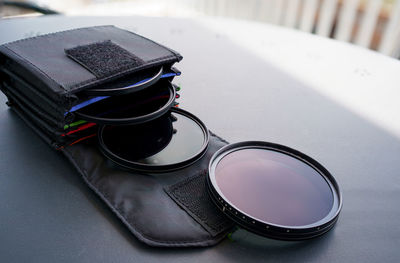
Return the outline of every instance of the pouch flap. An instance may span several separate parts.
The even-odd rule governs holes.
[[[8,69],[23,75],[26,80],[53,98],[61,101],[66,100],[73,94],[83,89],[97,85],[143,69],[164,65],[170,65],[183,59],[178,53],[155,42],[134,33],[111,26],[97,26],[64,31],[20,40],[0,46],[0,53],[3,57]]]
[[[125,170],[105,158],[95,146],[88,143],[82,143],[67,147],[62,150],[65,155],[77,169],[86,183],[109,207],[121,220],[130,231],[141,241],[151,246],[164,247],[180,247],[209,246],[219,243],[232,229],[233,225],[213,204],[208,195],[205,183],[205,176],[204,172],[212,155],[220,148],[225,145],[225,141],[216,136],[211,134],[208,150],[202,158],[186,168],[170,172],[157,174],[149,174]],[[183,195],[183,191],[188,188],[195,188]]]

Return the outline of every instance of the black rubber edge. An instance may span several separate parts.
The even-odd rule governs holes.
[[[208,130],[202,121],[192,114],[184,110],[177,108],[171,108],[169,112],[180,114],[191,119],[199,125],[203,131],[205,137],[204,139],[204,143],[200,151],[193,156],[182,161],[177,163],[165,165],[147,165],[127,160],[120,157],[111,152],[104,143],[102,134],[103,134],[104,125],[101,126],[98,131],[98,144],[101,151],[105,156],[114,162],[126,168],[137,171],[146,172],[155,172],[153,173],[169,172],[175,170],[181,169],[188,166],[201,158],[206,152],[208,148],[209,138],[209,134]]]
[[[305,240],[319,236],[327,232],[333,227],[337,220],[342,207],[342,194],[336,181],[326,168],[312,158],[294,149],[281,145],[267,142],[257,141],[247,141],[232,144],[225,146],[216,152],[212,157],[209,164],[209,172],[207,178],[207,182],[208,188],[211,198],[217,207],[227,216],[239,226],[253,233],[270,238],[282,240],[293,241]],[[222,196],[214,185],[211,178],[215,176],[214,170],[217,164],[222,157],[229,153],[244,148],[260,148],[267,149],[283,153],[291,156],[309,165],[317,171],[320,175],[324,177],[330,187],[334,197],[334,204],[330,213],[324,218],[310,225],[295,227],[278,225],[261,221],[246,214],[238,209]]]
[[[142,90],[153,85],[158,82],[158,81],[161,77],[163,73],[163,67],[160,68],[160,69],[154,76],[147,80],[141,83],[127,87],[115,88],[93,88],[82,91],[86,94],[92,96],[109,96],[122,95],[137,92]]]
[[[166,87],[169,92],[169,99],[165,105],[161,108],[156,111],[146,115],[129,118],[114,119],[106,118],[101,118],[94,116],[83,114],[78,111],[73,112],[75,115],[80,118],[87,121],[105,125],[109,124],[112,125],[119,125],[138,124],[153,120],[163,115],[171,109],[175,102],[176,92],[175,87],[171,83],[167,81]]]

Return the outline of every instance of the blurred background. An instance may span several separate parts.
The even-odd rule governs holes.
[[[318,35],[352,43],[371,49],[396,58],[400,58],[400,0],[68,0],[4,1],[0,0],[0,18],[10,18],[23,15],[27,16],[38,15],[42,13],[51,14],[57,12],[68,15],[113,16],[131,15],[181,17],[194,17],[203,16],[224,17],[256,21],[262,23],[268,23],[292,28]]]

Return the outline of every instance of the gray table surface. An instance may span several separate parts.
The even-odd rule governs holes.
[[[387,79],[381,78],[381,85],[370,86],[366,92],[380,98],[378,104],[356,110],[334,97],[327,96],[322,84],[319,90],[296,75],[277,66],[278,62],[261,57],[220,31],[212,30],[212,25],[218,21],[204,23],[195,19],[127,17],[50,17],[0,20],[0,42],[2,43],[29,36],[76,27],[103,24],[113,24],[133,30],[181,52],[185,59],[177,66],[184,74],[174,81],[182,86],[181,106],[201,118],[210,129],[231,142],[250,140],[263,140],[283,144],[299,150],[315,158],[331,171],[341,186],[344,200],[343,210],[334,229],[322,237],[307,242],[282,242],[259,237],[244,231],[237,231],[232,238],[210,248],[168,249],[151,248],[137,241],[99,199],[87,187],[74,169],[62,155],[52,150],[5,105],[5,95],[0,96],[0,262],[222,262],[267,261],[326,262],[398,262],[400,255],[400,178],[400,144],[398,112],[396,107],[384,107],[398,100],[399,92],[395,89],[385,90],[387,80],[395,78],[388,73]],[[309,38],[311,46],[334,45],[338,56],[355,47],[345,47],[339,43],[299,36],[303,40]],[[399,67],[399,62],[386,58],[378,58],[390,73]],[[269,28],[269,37],[279,45],[279,28]],[[337,62],[337,71],[351,62],[353,57],[346,55],[346,61]],[[362,105],[363,91],[359,96],[354,96],[354,105]],[[349,93],[362,86],[361,81],[358,86],[350,85],[345,87]],[[228,23],[233,27],[252,28],[239,22]],[[366,59],[380,56],[371,52],[363,51]],[[370,114],[371,107],[377,109],[378,115]],[[322,76],[318,72],[319,68],[315,65],[315,77]],[[346,75],[336,77],[345,83]],[[383,99],[379,96],[384,90],[387,97]],[[298,48],[295,54],[302,54],[303,48]],[[299,33],[286,32],[292,37]],[[312,55],[309,61],[316,61]],[[383,121],[379,123],[379,113]]]

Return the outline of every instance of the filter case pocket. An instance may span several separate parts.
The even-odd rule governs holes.
[[[83,90],[103,84],[146,69],[163,66],[168,68],[183,58],[180,54],[149,39],[125,30],[112,26],[97,26],[92,27],[69,30],[16,41],[0,46],[0,66],[21,77],[63,108],[64,112],[69,110],[78,99],[76,94]]]

